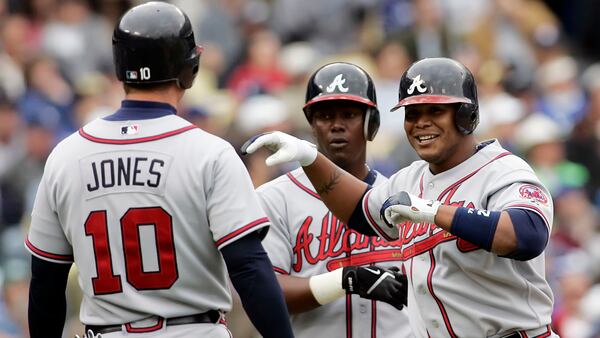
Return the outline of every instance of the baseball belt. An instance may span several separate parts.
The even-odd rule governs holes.
[[[221,317],[221,313],[215,310],[211,310],[203,313],[193,315],[169,318],[164,319],[165,324],[168,326],[203,323],[218,323]],[[114,332],[122,331],[124,325],[85,325],[85,332],[91,331],[95,334],[106,334]],[[147,332],[147,329],[130,328],[130,323],[125,324],[127,332]],[[157,325],[156,329],[162,328],[163,318],[159,319],[159,325]]]
[[[504,338],[522,338],[522,336],[517,332],[514,333],[507,336],[501,337]]]

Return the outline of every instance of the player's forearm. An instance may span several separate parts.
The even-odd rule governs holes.
[[[32,255],[32,277],[30,282],[28,312],[29,329],[31,338],[36,338],[61,337],[66,316],[66,301],[65,292],[70,265],[53,263],[44,261]]]
[[[232,283],[239,295],[243,306],[252,323],[263,337],[270,338],[293,337],[287,309],[282,293],[274,274],[272,266],[261,244],[260,237],[256,231],[237,240],[221,249],[229,274]]]
[[[293,314],[304,312],[314,309],[320,306],[320,305],[314,297],[309,284],[309,278],[297,277],[282,275],[278,275],[277,279],[282,289],[289,312]]]
[[[355,207],[361,198],[368,185],[337,166],[323,155],[319,153],[315,161],[308,166],[302,167],[326,206],[343,222],[347,224]]]

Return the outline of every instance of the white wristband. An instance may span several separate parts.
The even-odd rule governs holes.
[[[309,286],[314,297],[319,304],[323,305],[342,297],[347,293],[342,286],[342,279],[343,267],[333,271],[310,277],[309,282]]]
[[[316,160],[318,153],[316,146],[316,145],[309,142],[305,140],[301,140],[301,142],[307,146],[304,149],[304,155],[299,158],[299,162],[301,166],[307,166],[311,164]]]

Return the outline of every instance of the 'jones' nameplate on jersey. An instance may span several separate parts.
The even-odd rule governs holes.
[[[168,171],[172,157],[163,153],[129,150],[131,151],[110,152],[95,154],[80,160],[79,164],[84,187],[85,199],[90,199],[106,194],[130,192],[138,192],[162,195],[163,194]]]

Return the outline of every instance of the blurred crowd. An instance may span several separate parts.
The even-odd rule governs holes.
[[[382,122],[378,136],[369,145],[369,165],[388,176],[417,158],[405,139],[402,111],[388,112],[396,103],[399,78],[411,62],[425,57],[448,56],[463,62],[477,78],[480,107],[480,123],[475,132],[480,140],[496,138],[509,149],[527,160],[551,191],[555,205],[553,232],[546,254],[547,275],[555,294],[554,329],[564,338],[600,338],[600,244],[600,189],[600,37],[594,23],[600,15],[600,7],[595,0],[564,1],[514,0],[172,0],[191,17],[199,44],[204,46],[198,78],[179,109],[180,115],[206,130],[230,141],[237,149],[249,137],[262,131],[281,130],[309,140],[313,136],[301,110],[308,77],[317,67],[332,61],[348,61],[360,65],[374,78]],[[125,10],[141,1],[113,0],[0,0],[0,292],[0,338],[27,337],[27,310],[29,259],[23,244],[33,200],[47,156],[55,144],[87,122],[114,112],[125,93],[115,77],[112,62],[111,36],[114,23]],[[264,165],[265,152],[243,158],[256,187],[291,168],[269,168]],[[78,329],[77,284],[71,285],[69,326]],[[242,338],[246,330],[234,318],[231,327]]]

